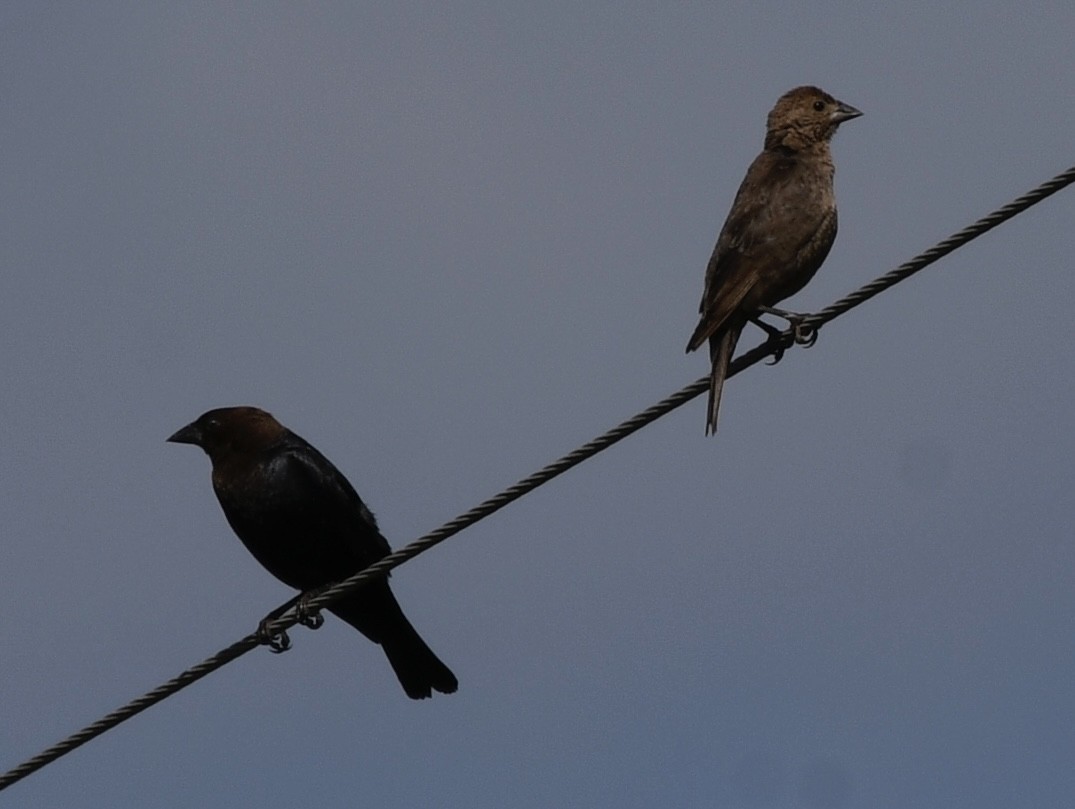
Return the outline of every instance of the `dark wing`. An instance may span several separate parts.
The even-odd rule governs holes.
[[[346,544],[361,544],[364,556],[372,550],[377,553],[377,558],[390,552],[390,545],[380,533],[374,516],[345,476],[318,450],[297,436],[293,436],[285,449],[279,452],[272,464],[285,464],[286,470],[282,477],[288,480],[293,488],[292,500],[314,504],[319,514],[319,522],[331,524],[332,532]]]
[[[707,268],[704,292],[699,309],[702,317],[688,344],[688,351],[694,350],[722,328],[731,314],[736,311],[758,281],[759,272],[754,255],[772,235],[772,213],[771,196],[778,191],[794,161],[768,152],[762,152],[751,165],[738,191],[728,216],[722,228]]]
[[[259,499],[248,507],[219,493],[230,523],[248,549],[269,572],[293,588],[304,590],[343,579],[390,553],[390,546],[378,529],[373,515],[344,476],[320,452],[297,436],[291,435],[281,444],[276,445],[257,467]]]

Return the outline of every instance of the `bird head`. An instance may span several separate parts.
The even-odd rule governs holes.
[[[784,148],[797,151],[819,143],[828,143],[841,123],[862,116],[862,111],[842,102],[815,86],[802,86],[790,90],[781,97],[769,114],[767,120],[766,149]]]
[[[168,437],[167,442],[191,444],[202,448],[214,462],[227,454],[258,451],[273,443],[283,435],[286,429],[269,413],[256,407],[243,406],[212,409]]]

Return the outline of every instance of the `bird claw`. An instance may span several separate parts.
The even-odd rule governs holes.
[[[269,646],[270,651],[276,654],[282,653],[289,650],[291,646],[291,640],[286,630],[275,630],[268,628],[274,618],[267,618],[262,620],[259,624],[256,634],[259,643]]]
[[[804,323],[802,319],[797,319],[790,321],[793,331],[795,343],[805,348],[810,348],[815,344],[818,338],[819,332],[817,327]]]
[[[807,348],[811,347],[816,343],[818,336],[818,327],[805,323],[812,316],[769,307],[760,307],[759,311],[782,318],[787,321],[792,331],[792,339],[795,344]],[[768,331],[773,328],[757,319],[753,321]],[[777,359],[771,364],[775,364],[783,354],[783,347],[774,354]],[[770,332],[771,338],[774,334]]]
[[[283,653],[291,648],[291,640],[286,630],[272,628],[271,624],[289,609],[293,608],[297,623],[312,630],[318,629],[325,623],[319,609],[311,611],[308,601],[328,589],[326,585],[301,594],[272,612],[260,621],[255,635],[260,644],[268,646],[273,653]]]
[[[787,348],[791,343],[787,335],[764,321],[759,317],[754,317],[749,320],[766,332],[767,336],[766,346],[775,346],[766,364],[771,365],[775,365],[782,359]]]
[[[328,587],[320,587],[303,594],[298,600],[295,605],[295,613],[298,623],[307,628],[314,630],[319,629],[324,623],[324,618],[319,609],[311,611],[309,605],[309,601],[316,596],[325,591]]]
[[[766,361],[766,365],[775,365],[782,360],[786,351],[786,343],[781,339],[772,339],[766,342],[776,343],[776,348]]]
[[[319,629],[324,623],[324,619],[319,610],[312,613],[304,615],[299,619],[299,623],[308,629],[315,630]]]

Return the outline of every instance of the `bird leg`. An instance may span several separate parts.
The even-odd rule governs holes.
[[[269,625],[275,618],[266,617],[260,622],[256,631],[256,635],[259,643],[269,646],[271,652],[276,653],[281,653],[286,651],[291,647],[291,642],[287,631],[282,629],[278,630],[269,629]]]
[[[286,651],[292,646],[287,631],[282,629],[278,630],[270,629],[270,624],[277,619],[289,609],[297,604],[301,598],[300,594],[272,611],[259,622],[256,635],[260,643],[268,646],[273,653],[281,653]]]
[[[259,623],[256,634],[260,643],[268,646],[273,653],[280,653],[286,651],[290,648],[291,642],[286,630],[272,630],[269,625],[294,606],[297,623],[315,631],[323,625],[324,619],[319,610],[310,612],[308,601],[328,589],[327,585],[297,595],[265,616]]]
[[[776,347],[766,364],[773,365],[777,364],[783,357],[786,349],[789,344],[783,332],[756,316],[750,318],[749,321],[763,330],[768,334],[766,344],[775,344]]]
[[[319,629],[323,625],[324,620],[319,608],[312,611],[309,606],[309,601],[329,589],[330,585],[324,585],[310,590],[300,595],[297,599],[295,605],[295,613],[299,624],[313,630]]]
[[[259,626],[258,635],[265,639],[260,642],[268,645],[271,652],[276,653],[282,653],[288,651],[291,646],[290,638],[286,630],[280,630],[272,632],[265,628]]]
[[[811,316],[807,314],[797,313],[766,306],[762,306],[757,309],[763,313],[770,314],[787,320],[793,332],[794,343],[807,348],[814,346],[818,337],[818,329],[814,326],[803,323]],[[760,324],[755,318],[752,322]]]

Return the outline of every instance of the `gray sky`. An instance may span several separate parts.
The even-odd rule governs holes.
[[[1072,164],[1075,11],[1065,2],[908,12],[829,3],[794,12],[768,4],[337,4],[12,4],[0,6],[3,156],[0,323],[0,510],[2,770],[249,632],[291,592],[258,567],[230,532],[210,491],[208,460],[163,438],[213,405],[260,404],[324,451],[372,505],[393,545],[402,545],[706,372],[706,358],[685,355],[710,250],[775,99],[791,86],[814,82],[867,114],[842,128],[834,143],[842,231],[824,268],[791,306],[816,310]],[[414,624],[461,679],[459,694],[414,704],[404,696],[379,650],[332,617],[319,633],[296,629],[288,655],[258,650],[8,790],[3,802],[22,807],[239,806],[993,807],[1067,805],[1075,792],[1073,472],[1075,375],[1070,355],[1075,199],[1069,189],[824,329],[818,344],[728,383],[717,440],[704,439],[702,398],[396,572],[393,586]]]

